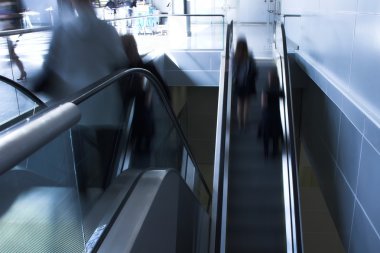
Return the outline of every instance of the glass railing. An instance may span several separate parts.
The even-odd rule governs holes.
[[[177,170],[204,208],[208,209],[211,195],[195,162],[179,125],[154,76],[142,69],[132,69],[120,72],[93,85],[67,100],[77,105],[81,115],[80,121],[28,156],[9,168],[1,168],[0,185],[1,206],[0,221],[0,252],[80,252],[93,247],[111,225],[119,209],[119,205],[125,200],[127,193],[119,190],[110,196],[108,189],[112,188],[125,173],[132,173],[137,170],[164,169],[170,168]],[[4,140],[14,130],[23,126],[18,125],[13,128],[8,128],[6,132],[0,132],[0,149]],[[23,121],[27,125],[34,122],[34,117]],[[51,106],[48,110],[53,110],[56,106]],[[39,139],[39,135],[31,137]]]
[[[45,104],[37,97],[27,89],[21,85],[5,77],[0,76],[0,131],[4,129],[8,126],[14,124],[11,122],[17,121],[18,117],[23,117],[22,115],[30,116],[35,114],[39,110],[45,107]]]
[[[158,168],[173,168],[178,170],[192,189],[200,193],[197,195],[200,200],[209,193],[203,178],[200,174],[178,122],[167,100],[164,92],[155,77],[145,70],[140,69],[127,70],[128,75],[122,78],[117,76],[116,80],[106,82],[107,86],[102,91],[90,96],[94,91],[90,90],[82,96],[73,102],[79,106],[82,113],[81,121],[72,129],[78,132],[80,136],[87,136],[87,132],[96,134],[96,140],[91,140],[88,145],[92,147],[97,147],[104,156],[102,164],[113,167],[118,166],[116,171],[121,172],[131,168],[145,169]],[[78,159],[84,164],[94,162],[91,155]],[[108,147],[103,142],[108,142],[115,139],[115,143]],[[108,171],[108,167],[99,168],[102,172]],[[115,171],[113,170],[107,175],[110,179]],[[209,197],[204,204],[207,210]],[[89,142],[84,138],[81,143]],[[90,164],[89,169],[94,170]],[[101,85],[95,88],[100,89]],[[115,151],[110,152],[111,148]],[[117,164],[112,165],[115,161]]]
[[[45,57],[48,52],[51,39],[52,31],[51,32],[52,27],[39,27],[35,28],[29,28],[12,30],[0,31],[0,54],[2,62],[1,61],[0,75],[4,76],[23,85],[24,87],[29,88],[35,79],[37,75],[42,69],[43,62]],[[24,77],[21,73],[25,71],[26,75]]]
[[[276,42],[275,60],[277,67],[281,89],[285,92],[285,97],[280,105],[284,136],[284,154],[282,163],[283,167],[283,184],[284,194],[285,216],[287,244],[287,252],[296,253],[294,252],[303,253],[303,242],[300,206],[300,195],[298,177],[298,161],[296,155],[296,143],[295,139],[293,114],[292,91],[289,67],[288,58],[288,38],[286,37],[284,25],[283,23],[276,23]]]
[[[141,15],[132,17],[118,18],[119,17],[105,19],[116,28],[119,34],[133,34],[136,39],[140,53],[145,54],[154,50],[164,51],[169,49],[172,50],[224,50],[225,23],[223,15]]]
[[[229,168],[228,164],[229,158],[230,129],[232,90],[232,86],[230,85],[232,78],[231,74],[233,43],[233,22],[231,22],[227,27],[224,56],[224,60],[221,74],[223,72],[222,85],[219,89],[218,116],[215,155],[214,162],[213,193],[211,218],[212,220],[210,238],[210,252],[223,252],[226,246],[227,206],[228,184],[228,174]]]

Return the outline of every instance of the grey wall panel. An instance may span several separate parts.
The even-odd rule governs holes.
[[[343,173],[350,185],[352,189],[356,190],[358,172],[361,147],[362,135],[358,131],[351,123],[347,118],[342,116],[341,123],[340,133],[339,137],[338,160],[338,164]]]
[[[331,85],[330,80],[326,79],[326,77],[319,75],[317,79],[317,82],[324,87],[324,91],[327,95],[340,110],[342,108],[342,104],[343,96],[341,92],[338,88],[338,87]]]
[[[239,0],[238,2],[237,17],[237,21],[240,22],[266,22],[268,18],[267,13],[267,7],[268,9],[267,3],[261,0]],[[202,1],[203,3],[208,1]],[[248,9],[247,6],[251,6]]]
[[[301,7],[302,11],[307,13],[311,12],[315,12],[319,10],[320,0],[316,0],[302,1],[298,0],[297,4]]]
[[[380,102],[378,96],[380,93],[380,85],[378,85],[378,80],[380,80],[380,73],[379,69],[380,61],[380,15],[358,15],[355,33],[355,41],[353,51],[352,72],[350,88],[352,88],[353,92],[377,111],[375,113],[379,114]]]
[[[324,72],[334,79],[343,84],[348,84],[349,82],[353,33],[355,22],[355,14],[335,14],[305,17],[306,21],[303,23],[300,50],[318,64],[318,69]]]
[[[172,60],[166,63],[166,70],[176,70],[179,68],[185,70],[203,70],[201,71],[210,70],[219,70],[220,68],[221,51],[173,51],[169,53],[168,52],[166,60]],[[174,64],[168,64],[169,62]]]
[[[323,138],[326,144],[327,148],[334,158],[334,160],[337,156],[338,144],[339,137],[340,119],[341,116],[339,108],[327,97],[323,97],[325,102],[322,106],[324,106],[324,122],[325,122],[322,134],[322,138]]]
[[[379,214],[380,206],[380,201],[373,201],[379,198],[380,188],[380,165],[380,156],[366,140],[363,144],[362,156],[360,169],[359,176],[358,189],[357,193],[359,201],[363,206],[368,216],[377,230],[380,231],[380,218]]]
[[[377,0],[358,0],[358,12],[371,13],[375,13],[379,14],[380,12],[380,2]]]
[[[378,236],[369,222],[361,207],[356,203],[355,213],[353,221],[353,226],[352,230],[350,248],[348,252],[351,253],[378,253],[380,248],[380,241]]]
[[[348,249],[353,212],[355,196],[343,174],[337,167],[337,156],[336,152],[330,152],[331,147],[333,142],[337,143],[339,128],[341,127],[340,120],[342,113],[329,98],[325,96],[318,86],[314,85],[307,85],[304,91],[303,104],[302,126],[301,133],[304,146],[309,159],[318,178],[318,182],[320,186],[327,204],[339,233],[345,248]],[[350,127],[355,130],[354,125]],[[315,115],[323,115],[318,117]]]
[[[379,252],[380,244],[380,222],[379,213],[380,205],[378,200],[380,191],[379,183],[380,179],[379,165],[380,135],[380,86],[378,82],[380,78],[380,14],[380,0],[317,0],[313,1],[293,0],[286,6],[286,10],[299,10],[301,27],[297,34],[289,34],[290,38],[299,37],[299,50],[295,53],[297,62],[319,89],[313,88],[304,92],[301,136],[314,161],[319,178],[321,187],[338,230],[346,249],[350,248],[349,252]],[[334,161],[337,162],[334,177],[330,169]],[[287,29],[286,32],[294,33],[295,29]],[[333,141],[336,134],[338,134],[338,142]],[[323,140],[324,147],[321,147],[319,138]],[[289,22],[288,26],[298,22]],[[308,112],[316,117],[308,116]],[[354,210],[354,202],[358,202]],[[340,117],[340,124],[336,122]],[[330,176],[334,178],[326,180]]]
[[[170,86],[212,86],[216,87],[219,86],[220,69],[221,55],[221,51],[174,51],[165,55],[163,76],[166,82]]]
[[[351,12],[356,11],[357,5],[357,0],[333,0],[335,1],[327,0],[320,0],[320,10],[323,11],[336,11],[341,12],[339,11]]]
[[[365,119],[365,128],[364,135],[367,140],[375,147],[378,152],[380,152],[380,128],[376,125],[371,120],[367,119]]]
[[[346,97],[344,96],[342,96],[342,104],[341,109],[347,118],[350,119],[351,123],[361,132],[365,131],[364,130],[364,126],[365,118],[366,118],[362,111]]]
[[[312,33],[318,35],[317,38],[321,36],[323,28],[317,15],[307,15],[302,18],[301,32],[300,45],[300,50],[309,57],[317,62],[321,62],[321,57],[319,53],[319,40],[315,39],[315,40],[310,37],[310,33]]]
[[[192,71],[178,70],[176,71],[166,71],[165,73],[166,81],[169,86],[199,86],[218,87],[219,85],[219,79],[220,75],[219,70],[217,71]]]
[[[352,219],[354,211],[354,202],[355,198],[354,195],[343,176],[339,170],[337,170],[335,181],[332,187],[333,191],[329,194],[333,195],[331,204],[332,215],[333,219],[338,231],[344,247],[348,249],[349,245],[351,229]]]
[[[324,20],[324,28],[326,31],[321,35],[320,42],[325,47],[321,53],[324,60],[322,66],[330,72],[333,78],[338,78],[339,81],[343,83],[349,83],[349,76],[351,57],[354,23],[355,25],[355,15],[351,14],[338,14],[334,13],[326,16]]]

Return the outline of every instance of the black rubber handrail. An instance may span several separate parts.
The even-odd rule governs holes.
[[[169,103],[165,92],[163,86],[157,78],[149,71],[145,69],[141,68],[132,68],[130,69],[126,69],[120,70],[103,78],[100,80],[92,84],[88,87],[80,91],[62,102],[71,102],[77,105],[96,94],[110,85],[115,82],[128,75],[139,74],[143,75],[146,78],[152,83],[156,90],[164,105],[165,109],[169,115],[177,132],[187,151],[190,158],[193,162],[195,168],[200,177],[202,183],[208,195],[208,208],[210,205],[211,197],[211,193],[202,174],[199,169],[195,162],[194,156],[191,151],[188,143],[177,119],[174,113],[172,108]]]
[[[49,31],[53,29],[53,27],[51,26],[42,26],[44,27],[26,28],[18,29],[8,30],[0,31],[0,37],[3,37],[7,36],[23,34],[30,33],[45,31]]]
[[[229,71],[230,65],[230,52],[232,51],[233,35],[233,21],[231,21],[227,28],[226,36],[224,80],[223,90],[222,88],[219,92],[218,118],[215,149],[214,170],[214,181],[212,205],[210,236],[210,248],[209,252],[221,252],[221,249],[224,247],[225,241],[224,235],[225,221],[223,217],[226,213],[227,192],[228,182],[228,170],[228,151],[229,147],[226,147],[227,139],[229,139],[229,125],[230,115],[228,115],[228,108],[230,108],[231,96],[231,90],[232,88],[229,84],[230,75]]]
[[[39,106],[44,107],[42,108],[46,107],[46,104],[36,96],[36,95],[26,88],[18,83],[4,76],[0,75],[0,81],[1,81],[11,86],[29,98]]]
[[[292,178],[292,182],[289,182],[289,187],[292,187],[292,203],[291,215],[294,222],[295,227],[292,227],[292,244],[293,252],[302,253],[303,251],[302,229],[300,207],[299,187],[298,180],[298,166],[296,156],[295,139],[294,128],[293,109],[292,98],[291,83],[289,73],[289,69],[287,47],[286,35],[285,30],[284,23],[281,23],[281,29],[283,48],[283,59],[281,59],[281,70],[284,74],[285,78],[284,82],[287,96],[285,107],[286,105],[288,109],[288,123],[287,127],[289,138],[286,143],[286,147],[288,150],[288,158],[290,158],[290,163],[288,169],[291,174]]]
[[[298,14],[285,14],[284,16],[283,14],[284,22],[283,20],[283,24],[285,27],[286,18],[289,18],[287,17],[292,18],[302,17],[302,15]]]

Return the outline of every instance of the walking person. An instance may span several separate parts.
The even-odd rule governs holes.
[[[15,0],[7,0],[5,1],[0,1],[0,30],[11,30],[18,29],[22,28],[22,18],[21,11],[22,7],[20,2]],[[9,56],[11,62],[15,63],[15,64],[19,70],[20,74],[19,78],[16,80],[26,80],[27,74],[25,70],[24,65],[17,54],[16,55],[15,49],[17,44],[12,41],[9,36],[6,39]]]
[[[249,52],[247,42],[245,37],[240,37],[237,42],[236,47],[235,53],[233,57],[233,85],[235,89],[237,97],[237,113],[238,125],[239,129],[244,129],[247,123],[250,98],[256,94],[256,84],[257,70],[256,63],[254,59],[253,54]]]
[[[272,156],[276,157],[278,153],[280,141],[283,137],[280,112],[279,101],[280,98],[284,97],[284,93],[279,87],[279,81],[278,76],[275,70],[268,71],[268,84],[267,88],[263,91],[261,97],[262,115],[259,132],[260,131],[263,138],[264,152],[265,158],[268,158],[269,152],[269,143],[272,139]]]

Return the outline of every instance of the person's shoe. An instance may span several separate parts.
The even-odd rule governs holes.
[[[27,74],[24,70],[24,72],[22,72],[20,76],[17,80],[20,80],[18,81],[22,80],[26,80],[27,76]]]

